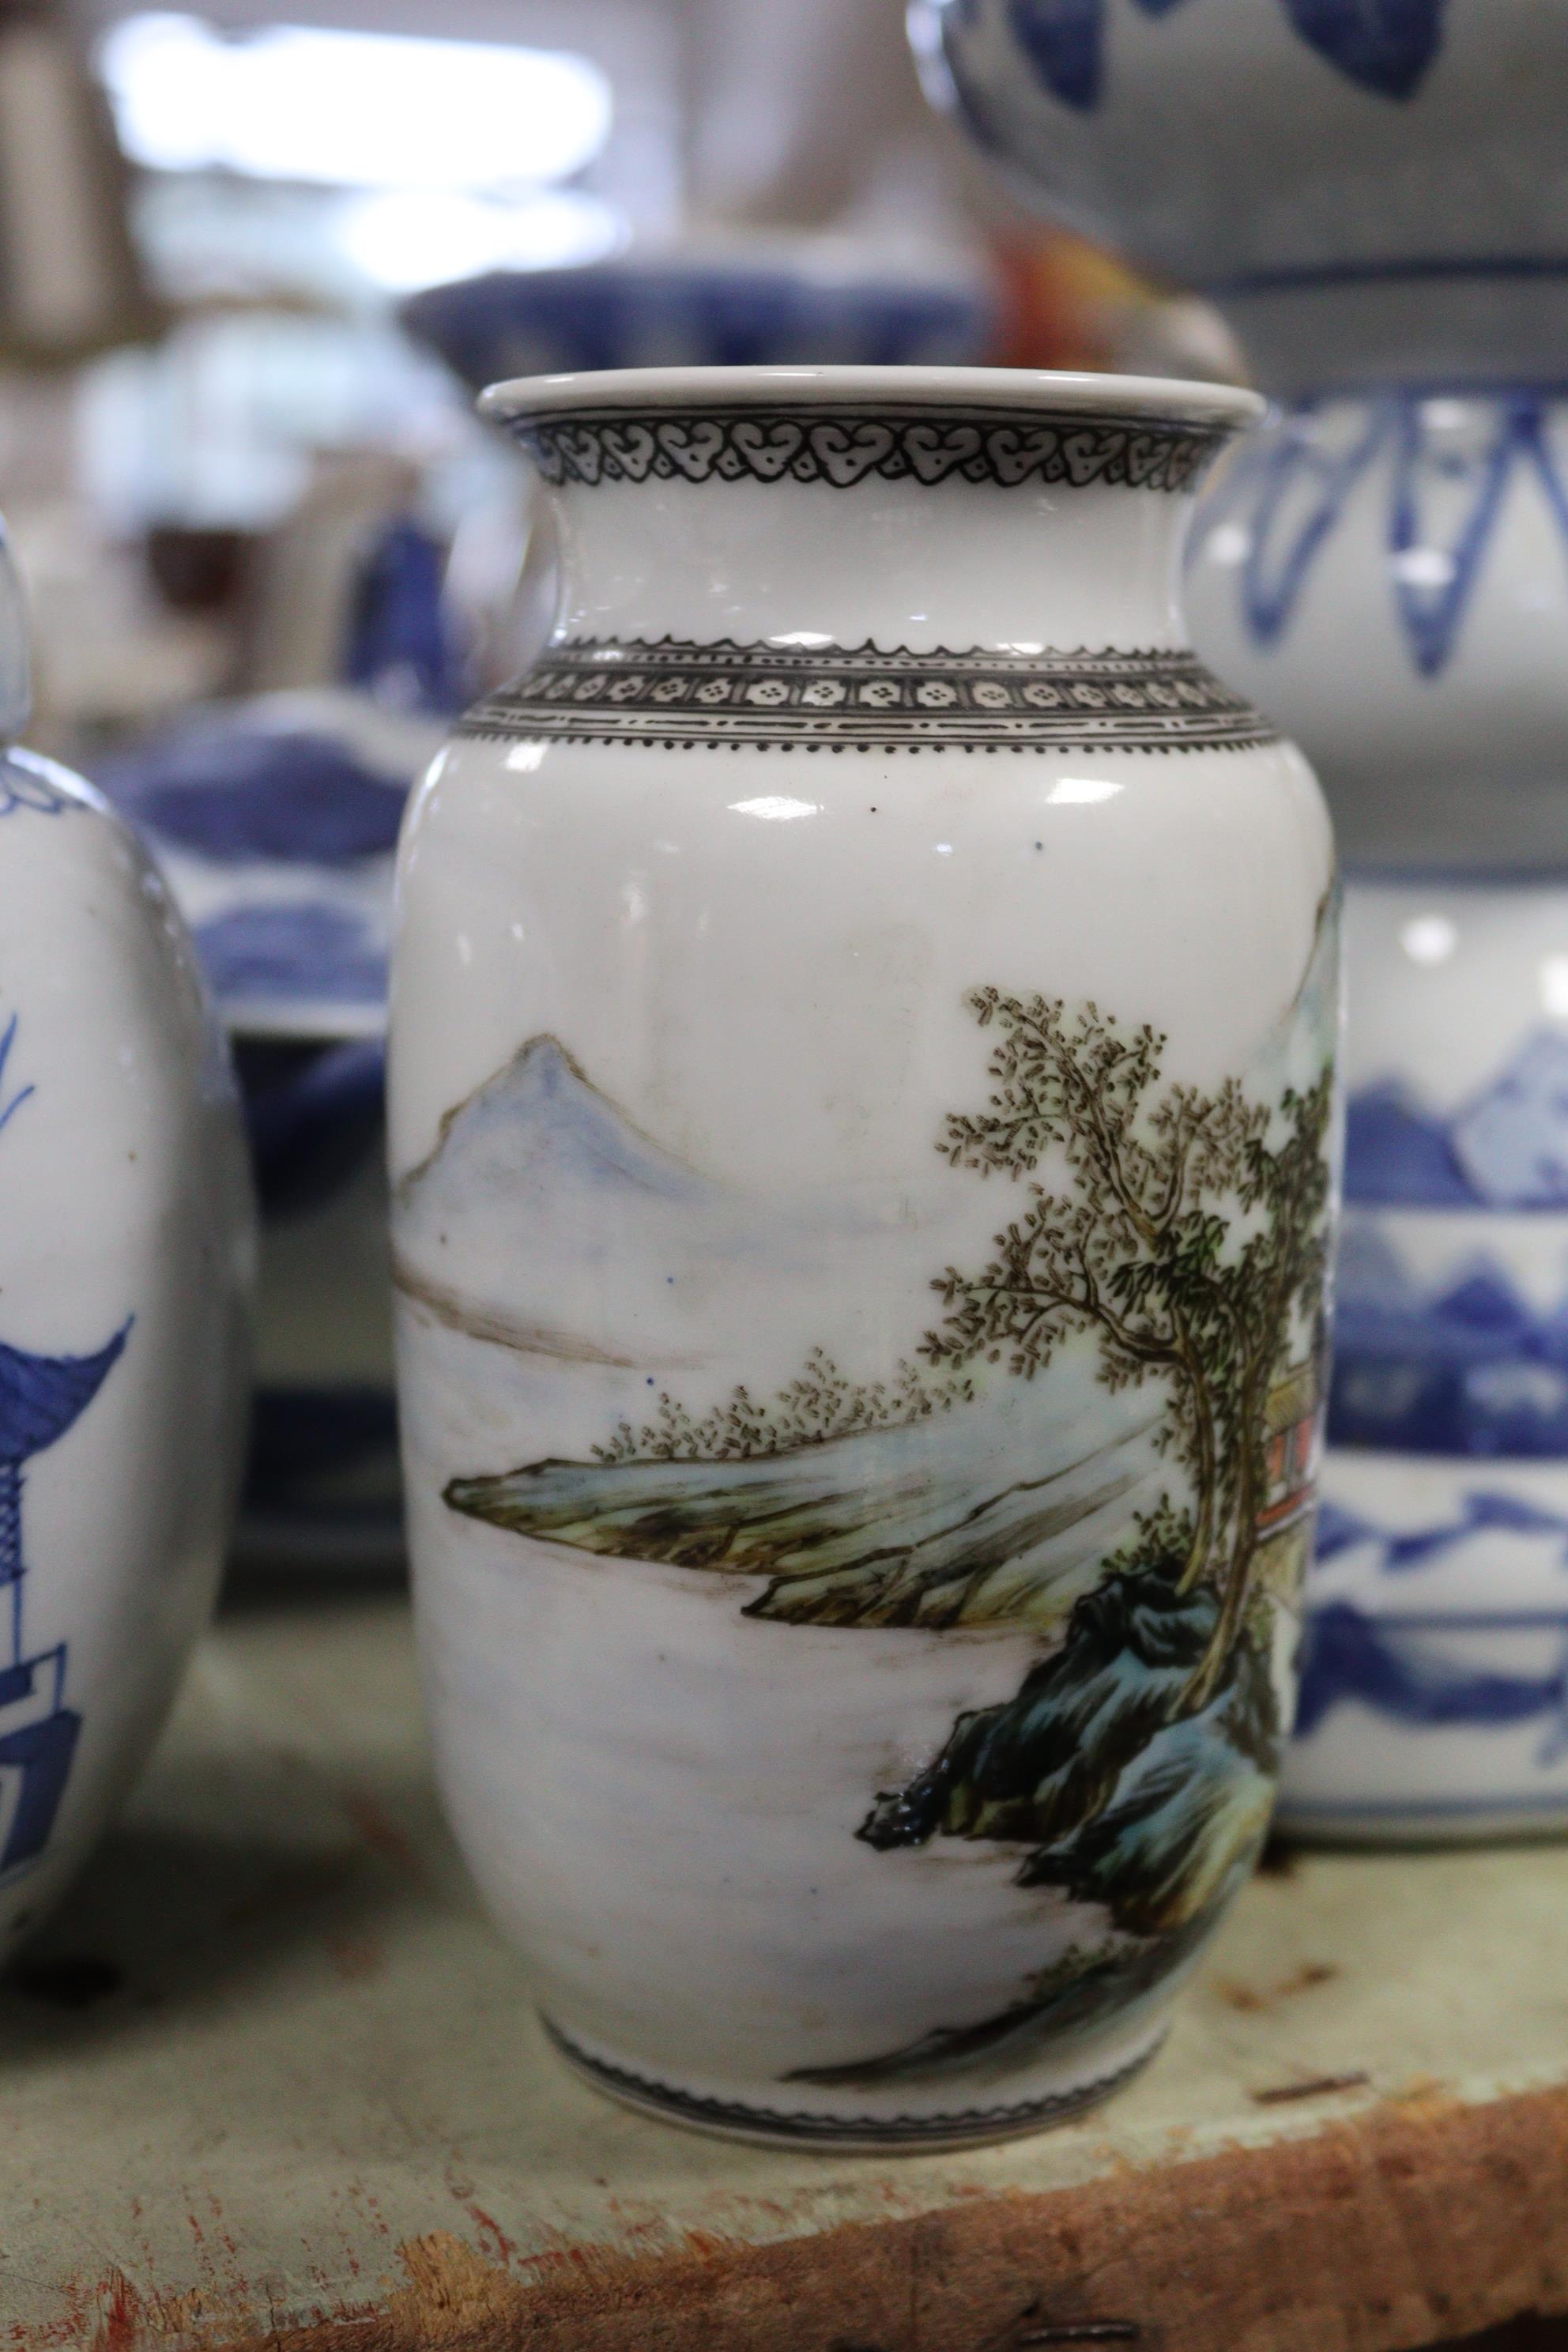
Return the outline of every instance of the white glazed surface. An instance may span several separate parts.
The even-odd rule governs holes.
[[[1330,1444],[1323,1468],[1320,1559],[1311,1575],[1303,1714],[1282,1786],[1281,1816],[1295,1830],[1378,1838],[1492,1833],[1568,1822],[1568,1762],[1563,1745],[1563,1662],[1568,1647],[1568,883],[1547,877],[1510,881],[1437,877],[1351,883],[1346,891],[1346,975],[1354,1013],[1345,1043],[1350,1130],[1331,1426],[1361,1442]]]
[[[64,1645],[62,1703],[81,1719],[75,1751],[44,1850],[0,1880],[0,1940],[26,1932],[78,1866],[153,1738],[216,1586],[238,1465],[244,1392],[243,1303],[254,1249],[248,1187],[231,1075],[180,920],[142,848],[94,793],[50,764],[12,752],[0,769],[0,1031],[14,1020],[0,1098],[0,1192],[5,1202],[0,1340],[37,1356],[92,1356],[123,1330],[124,1347],[78,1419],[24,1466],[22,1652],[34,1658]],[[0,1766],[0,1822],[20,1791],[11,1749]],[[0,1736],[37,1707],[37,1692],[0,1711]]]
[[[442,1497],[450,1480],[587,1454],[668,1391],[706,1404],[781,1390],[818,1347],[853,1379],[888,1378],[940,1316],[931,1276],[980,1255],[1023,1192],[955,1176],[935,1147],[945,1112],[982,1103],[987,1048],[963,998],[977,984],[1062,994],[1168,1033],[1165,1076],[1209,1088],[1237,1071],[1266,1087],[1306,1076],[1312,1044],[1296,1010],[1333,857],[1316,785],[1289,747],[1063,751],[555,741],[513,730],[458,735],[411,804],[400,856],[390,1099],[405,1473],[425,1681],[445,1800],[482,1891],[531,1960],[545,2012],[595,2060],[701,2098],[895,2134],[905,2124],[993,2128],[1110,2078],[1149,2047],[1181,1971],[1101,2031],[910,2085],[810,2088],[782,2078],[986,2017],[1084,1934],[1085,1907],[1016,1883],[1021,1849],[945,1838],[892,1855],[856,1839],[869,1801],[929,1762],[963,1709],[1008,1699],[1041,1648],[1028,1630],[797,1625],[742,1616],[769,1581],[597,1555],[459,1516]],[[764,641],[774,648],[1170,646],[1182,641],[1170,571],[1180,501],[1125,488],[658,479],[568,489],[558,518],[566,637]],[[1080,1340],[1028,1392],[1036,1441],[1001,1398],[997,1443],[1071,1458],[1074,1428],[1116,1431],[1131,1484],[1094,1520],[1108,1549],[1163,1491],[1146,1393],[1107,1398]],[[910,377],[920,397],[1074,404],[1074,380]],[[1079,412],[1179,414],[1181,389],[1099,382]],[[830,403],[848,371],[741,379],[752,397]],[[510,1066],[499,1121],[471,1098]],[[960,1412],[932,1424],[934,1448],[966,1442]],[[1234,395],[1197,392],[1188,413],[1225,415]]]

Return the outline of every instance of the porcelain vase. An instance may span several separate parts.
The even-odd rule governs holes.
[[[1305,762],[1187,649],[1172,578],[1179,524],[1204,459],[1253,408],[1248,395],[1201,386],[999,371],[671,371],[521,382],[489,395],[545,480],[560,552],[557,628],[532,669],[470,713],[413,799],[401,846],[389,1077],[401,1400],[419,1635],[440,1780],[462,1846],[497,1915],[525,1950],[554,2041],[601,2087],[679,2118],[762,2136],[874,2145],[958,2141],[1033,2128],[1110,2091],[1153,2048],[1175,1990],[1254,1862],[1273,1797],[1310,1507],[1331,1200],[1335,925],[1331,829]]]
[[[244,1309],[254,1239],[242,1134],[227,1055],[203,993],[187,935],[140,843],[92,789],[49,761],[13,747],[0,752],[0,1181],[5,1205],[0,1296],[0,1952],[41,1919],[89,1852],[155,1736],[215,1593],[237,1476],[245,1404]],[[0,740],[11,743],[26,721],[26,656],[19,606],[7,559],[0,574]]]
[[[1556,1520],[1568,1516],[1568,1430],[1553,1407],[1555,1273],[1568,1248],[1568,1186],[1543,1178],[1568,1141],[1568,1108],[1546,1075],[1568,1039],[1561,790],[1568,709],[1560,649],[1568,612],[1568,430],[1560,361],[1568,314],[1568,187],[1561,173],[1567,12],[1558,0],[1405,0],[1362,10],[1302,0],[1089,0],[1079,8],[952,0],[917,17],[929,65],[980,137],[1053,208],[1218,301],[1279,409],[1214,481],[1189,551],[1194,636],[1208,660],[1303,742],[1324,782],[1348,867],[1350,1147],[1321,1568],[1310,1585],[1300,1738],[1285,1777],[1281,1818],[1292,1828],[1371,1838],[1486,1833],[1568,1822],[1557,1748],[1568,1612],[1555,1603]]]

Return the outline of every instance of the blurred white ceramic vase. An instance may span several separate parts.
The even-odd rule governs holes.
[[[216,1588],[233,1499],[244,1411],[243,1308],[254,1244],[248,1184],[232,1077],[180,920],[138,840],[91,788],[52,763],[11,748],[0,754],[0,1951],[41,1916],[83,1859],[155,1737]],[[0,738],[11,745],[26,720],[26,644],[9,558],[0,577]]]
[[[489,397],[544,478],[560,558],[555,630],[530,671],[470,712],[412,800],[401,846],[388,1094],[406,1497],[424,1674],[445,1801],[481,1888],[529,1958],[555,2041],[603,2088],[679,2118],[756,2136],[877,2146],[953,2142],[1033,2128],[1110,2091],[1154,2046],[1177,1989],[1247,1876],[1266,1828],[1289,1701],[1316,1455],[1337,992],[1331,830],[1306,764],[1187,648],[1172,575],[1187,494],[1216,442],[1256,412],[1250,395],[1202,385],[984,370],[655,370],[514,383]]]

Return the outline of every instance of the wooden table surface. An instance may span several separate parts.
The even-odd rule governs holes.
[[[1301,1857],[1260,1877],[1232,1919],[1163,2057],[1113,2105],[1050,2134],[982,2153],[884,2160],[730,2147],[607,2105],[559,2070],[532,2020],[519,1966],[484,1923],[437,1813],[418,1720],[405,1606],[366,1596],[232,1609],[203,1648],[175,1719],[128,1815],[0,2008],[0,2345],[33,2352],[127,2352],[266,2345],[333,2352],[546,2346],[572,2352],[1007,2352],[1010,2347],[1121,2343],[1174,2352],[1391,2352],[1568,2303],[1568,1849],[1546,1845],[1471,1854]]]

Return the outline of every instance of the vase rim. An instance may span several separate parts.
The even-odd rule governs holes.
[[[535,375],[495,383],[479,397],[479,412],[492,421],[511,425],[577,413],[616,410],[624,415],[676,410],[685,413],[754,408],[774,412],[822,409],[941,414],[982,409],[1017,415],[1174,425],[1201,433],[1231,434],[1259,419],[1268,404],[1259,394],[1236,386],[1196,380],[1004,367],[798,364],[793,365],[648,367]]]

